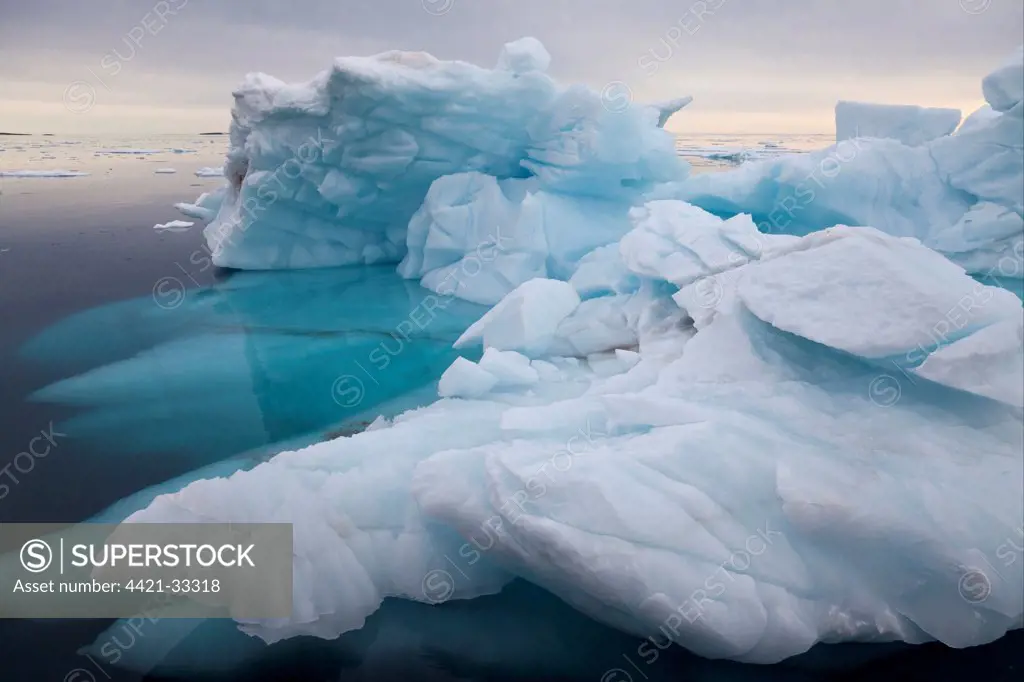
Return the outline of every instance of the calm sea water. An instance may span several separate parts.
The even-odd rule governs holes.
[[[114,520],[194,478],[221,475],[256,464],[277,451],[358,431],[379,413],[392,414],[432,399],[434,381],[455,356],[450,343],[484,309],[467,303],[452,305],[429,327],[400,342],[394,332],[428,292],[396,276],[392,267],[268,273],[225,273],[209,266],[199,225],[181,232],[155,231],[153,225],[182,217],[170,206],[218,186],[220,179],[196,177],[196,169],[221,165],[225,137],[163,136],[144,139],[81,139],[0,137],[0,170],[78,170],[89,175],[65,178],[0,178],[0,471],[0,522]],[[220,621],[185,627],[166,657],[182,665],[133,671],[78,653],[112,621],[0,621],[0,680],[199,680],[197,668],[220,668],[216,680],[551,679],[626,682],[653,680],[999,680],[1019,673],[1022,638],[1016,634],[986,647],[956,652],[937,645],[917,647],[822,647],[787,665],[760,667],[703,661],[675,647],[652,660],[637,653],[642,642],[592,622],[535,587],[517,583],[498,596],[437,606],[389,601],[360,631],[330,642],[300,638],[267,649]],[[713,172],[742,160],[823,147],[829,136],[723,135],[678,143],[698,172]],[[394,363],[386,373],[360,363],[375,348],[394,349]],[[55,441],[46,456],[22,456],[30,440],[44,431]],[[155,635],[118,632],[120,649],[142,651]]]

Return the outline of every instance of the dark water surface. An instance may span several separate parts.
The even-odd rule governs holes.
[[[168,218],[170,201],[180,199],[183,183],[155,185],[127,200],[118,192],[96,193],[96,186],[72,186],[86,178],[13,181],[5,178],[0,203],[0,276],[0,466],[18,480],[5,475],[0,502],[0,522],[77,521],[96,513],[122,496],[175,475],[181,467],[171,460],[155,460],[113,471],[70,437],[58,436],[45,458],[15,459],[35,437],[74,415],[74,409],[30,402],[29,394],[66,375],[64,368],[25,361],[19,348],[40,330],[76,312],[131,296],[148,294],[156,276],[198,244],[198,235],[188,235],[189,242],[154,233],[149,227]],[[108,624],[104,621],[71,623],[1,622],[2,679],[19,680],[59,680],[81,664],[75,650],[88,643]],[[214,281],[212,271],[196,277],[202,284]]]
[[[395,276],[392,267],[269,273],[225,273],[208,266],[198,225],[185,233],[154,232],[151,225],[178,217],[169,205],[217,185],[186,174],[154,177],[148,172],[109,177],[4,181],[0,209],[0,314],[0,470],[0,522],[80,522],[153,485],[174,490],[201,468],[209,476],[251,466],[278,449],[357,432],[379,411],[391,412],[430,398],[433,383],[455,356],[451,342],[482,310],[469,304],[454,304],[424,329],[395,334],[428,292]],[[516,583],[498,596],[434,606],[389,600],[362,630],[330,642],[298,637],[267,649],[224,622],[184,623],[167,659],[177,665],[132,672],[81,653],[112,621],[0,621],[0,680],[85,682],[171,679],[264,680],[588,680],[604,682],[663,680],[1018,680],[1024,641],[1019,632],[988,646],[957,652],[941,646],[821,647],[786,665],[765,667],[703,661],[676,647],[665,650],[598,625],[531,585]],[[115,631],[118,652],[126,655],[153,644],[146,626]],[[47,431],[53,442],[45,456],[21,456],[39,433]],[[371,351],[384,348],[393,360],[385,370],[367,361]],[[129,500],[106,515],[113,519],[146,502]],[[217,675],[199,676],[198,668],[219,668]]]
[[[436,313],[425,330],[401,326],[429,292],[395,275],[393,266],[280,273],[233,273],[211,268],[199,225],[184,233],[156,232],[151,226],[176,217],[171,203],[194,195],[217,182],[198,183],[188,176],[135,177],[121,185],[104,178],[5,180],[0,205],[0,402],[0,522],[77,522],[87,520],[137,492],[204,469],[211,476],[250,466],[276,451],[361,430],[375,414],[427,401],[431,383],[456,356],[450,344],[484,309],[458,300]],[[90,623],[5,622],[0,628],[2,679],[61,679],[84,661],[75,651],[92,641],[109,621]],[[389,360],[387,371],[366,361],[374,349]],[[112,521],[133,510],[122,505],[104,516]],[[96,675],[116,673],[106,665]]]

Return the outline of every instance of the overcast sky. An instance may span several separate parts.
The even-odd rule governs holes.
[[[228,129],[232,89],[248,71],[262,71],[286,80],[307,80],[337,56],[374,53],[393,48],[429,51],[437,56],[492,66],[502,43],[528,34],[539,38],[553,55],[552,74],[561,80],[584,82],[599,90],[612,81],[626,83],[637,99],[648,101],[692,93],[696,102],[672,120],[671,129],[699,132],[831,132],[833,103],[840,98],[973,109],[981,103],[980,79],[1022,43],[1024,16],[1023,0],[589,0],[87,0],[0,0],[0,131],[74,133],[196,132]]]

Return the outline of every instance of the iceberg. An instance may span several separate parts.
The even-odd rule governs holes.
[[[493,70],[461,62],[442,62],[425,53],[392,51],[366,58],[342,58],[308,83],[289,85],[263,74],[250,75],[236,91],[230,145],[224,172],[231,185],[221,190],[224,204],[205,232],[216,265],[246,269],[296,268],[398,262],[410,255],[401,272],[418,278],[453,264],[466,245],[445,240],[475,240],[477,232],[496,229],[495,216],[479,214],[481,200],[508,221],[517,221],[523,251],[494,264],[492,281],[475,300],[492,303],[529,277],[543,274],[535,260],[548,258],[547,238],[555,238],[547,214],[559,211],[559,196],[590,197],[598,213],[617,203],[617,229],[605,229],[594,238],[610,244],[627,231],[626,209],[656,184],[685,177],[687,166],[674,152],[672,136],[658,126],[689,101],[687,97],[652,106],[611,107],[598,93],[579,86],[561,86],[545,73],[550,57],[536,39],[525,38],[505,46]],[[497,188],[508,193],[508,207],[495,204]],[[584,253],[554,251],[553,259],[577,258]]]
[[[868,103],[851,101],[839,101],[835,108],[836,142],[861,137],[895,139],[909,146],[916,146],[953,133],[961,122],[962,114],[958,109]]]
[[[490,346],[478,363],[459,358],[441,380],[441,392],[450,396],[364,433],[286,453],[228,478],[198,481],[134,514],[128,520],[292,521],[296,528],[295,616],[285,621],[241,623],[242,629],[269,642],[304,633],[329,638],[358,627],[390,596],[428,603],[495,593],[516,576],[535,583],[596,620],[641,637],[663,636],[705,657],[769,664],[802,653],[818,642],[941,641],[957,648],[991,641],[1022,624],[1022,562],[1006,565],[995,553],[1022,517],[1022,381],[1004,380],[999,371],[1021,372],[1021,303],[1012,293],[974,281],[955,265],[919,243],[867,228],[835,228],[800,237],[756,234],[749,224],[723,220],[667,199],[631,212],[634,229],[620,243],[624,261],[645,284],[633,294],[593,297],[592,304],[622,297],[644,302],[648,315],[625,316],[635,347],[577,358],[544,353],[538,339],[557,349],[566,322],[583,306],[551,280],[535,279],[507,296],[459,341],[489,345],[488,331],[508,346],[530,347],[536,358]],[[656,229],[678,246],[651,261],[635,261],[636,249]],[[621,313],[616,306],[601,306],[592,319],[610,323]],[[652,324],[666,305],[681,313],[669,325]],[[983,579],[984,599],[964,585]]]
[[[954,648],[986,644],[1024,625],[1024,561],[1004,551],[1024,518],[1024,310],[1016,294],[970,275],[1022,262],[1020,182],[1022,106],[1011,81],[1016,61],[985,80],[991,112],[974,117],[970,128],[912,146],[898,139],[852,138],[817,153],[786,156],[692,179],[675,153],[658,105],[611,111],[590,90],[559,86],[544,73],[550,58],[535,39],[507,44],[493,70],[404,51],[342,60],[307,84],[291,86],[258,74],[237,90],[226,186],[186,209],[215,217],[205,232],[216,264],[263,270],[388,261],[430,290],[418,311],[458,298],[492,305],[453,343],[462,353],[439,378],[436,401],[351,435],[286,452],[225,477],[200,480],[153,499],[126,522],[284,522],[294,524],[293,614],[287,619],[238,622],[240,630],[270,643],[304,634],[327,639],[362,628],[388,599],[432,604],[491,596],[525,580],[604,625],[709,658],[768,664],[799,655],[819,643],[941,642]]]

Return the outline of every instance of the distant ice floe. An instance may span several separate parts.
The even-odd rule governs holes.
[[[186,216],[200,220],[207,221],[213,220],[219,210],[223,198],[221,193],[215,192],[213,193],[204,193],[193,203],[180,202],[173,205],[177,210]]]
[[[196,153],[195,150],[184,148],[143,149],[129,148],[119,148],[115,149],[98,149],[93,152],[97,155],[103,154],[122,155],[145,155],[165,153],[182,154]]]
[[[204,167],[195,171],[195,175],[198,177],[223,177],[224,173],[224,169],[221,167]]]
[[[155,154],[163,152],[167,150],[159,149],[134,149],[127,148],[123,149],[103,149],[95,150],[94,154],[134,155]]]
[[[14,170],[12,171],[0,171],[0,177],[42,178],[61,178],[86,176],[90,174],[81,171],[61,170]]]
[[[195,224],[192,222],[178,220],[174,220],[166,223],[154,225],[153,229],[159,231],[181,232],[185,232]]]
[[[177,172],[176,169],[170,168],[163,168],[159,169],[155,169],[154,173],[159,174],[173,174]]]
[[[787,148],[773,142],[762,142],[760,147],[730,147],[713,145],[709,146],[694,146],[683,144],[677,144],[676,149],[679,155],[686,157],[704,158],[709,160],[724,161],[738,164],[750,161],[778,157],[786,154],[799,153],[803,150]]]

